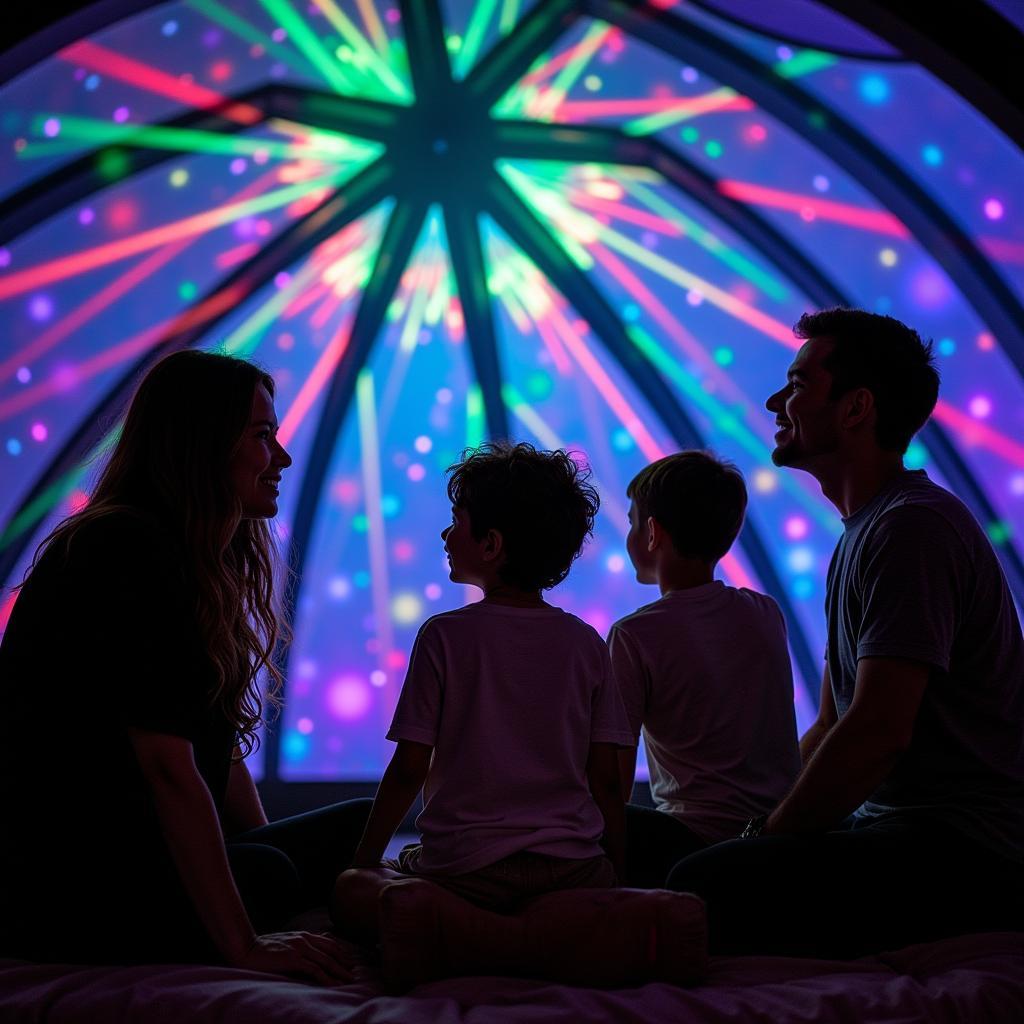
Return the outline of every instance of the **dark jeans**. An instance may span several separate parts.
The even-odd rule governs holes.
[[[290,917],[304,910],[325,905],[338,875],[349,866],[365,826],[373,801],[366,798],[346,801],[276,821],[230,838],[227,843],[228,857],[234,879],[257,932],[280,930]]]
[[[699,894],[707,903],[710,950],[716,954],[772,954],[835,958],[850,958],[970,932],[1024,929],[1024,893],[1021,865],[999,857],[941,824],[887,821],[810,836],[769,836],[719,843],[680,862],[669,875],[667,888]]]
[[[664,886],[667,876],[678,861],[708,846],[706,841],[674,817],[664,812],[630,802],[626,807],[626,876],[622,884],[629,887],[644,888],[659,888]]]

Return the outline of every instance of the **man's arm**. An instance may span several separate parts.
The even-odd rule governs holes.
[[[241,758],[240,748],[236,746],[234,750],[221,817],[226,835],[231,836],[268,824],[268,820],[256,787],[245,763]]]
[[[590,744],[587,767],[588,784],[593,797],[604,819],[605,824],[603,845],[619,879],[625,879],[625,807],[619,775],[619,753],[621,748],[609,743],[594,742]]]
[[[399,740],[394,754],[381,780],[369,818],[352,863],[353,868],[379,868],[387,846],[415,798],[422,788],[428,774],[433,746],[406,740]]]
[[[818,716],[804,734],[800,741],[801,767],[806,767],[812,756],[827,734],[836,723],[838,718],[832,688],[829,668],[826,663],[824,670],[821,687]]]
[[[772,834],[796,834],[823,831],[835,826],[862,804],[887,777],[911,741],[915,721],[929,678],[930,668],[926,663],[894,658],[860,658],[858,665],[853,701],[846,713],[824,736],[789,794],[769,817],[763,831]]]

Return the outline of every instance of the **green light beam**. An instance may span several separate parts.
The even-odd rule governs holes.
[[[794,79],[805,76],[819,70],[833,66],[837,63],[837,58],[830,54],[811,49],[803,50],[787,61],[779,61],[772,66],[772,70],[780,77],[786,79]]]
[[[517,20],[519,4],[519,0],[503,0],[503,4],[500,16],[499,25],[499,31],[502,37],[508,35],[515,26]]]
[[[473,384],[467,389],[466,404],[466,447],[471,448],[479,447],[485,439],[485,421],[483,396],[479,385]]]
[[[321,41],[305,22],[285,0],[258,0],[261,4],[286,32],[295,45],[321,73],[336,92],[345,93],[350,90],[350,83],[335,57],[328,52]]]
[[[326,18],[353,50],[357,66],[363,69],[369,88],[379,83],[390,98],[411,103],[412,93],[408,86],[399,79],[392,69],[380,56],[360,30],[343,11],[339,9],[334,0],[313,0],[314,4],[321,10]]]
[[[651,114],[622,125],[622,131],[631,136],[652,134],[665,128],[716,111],[719,103],[724,104],[740,95],[730,87],[720,87],[706,97],[709,103],[715,102],[713,107],[695,109],[683,107]]]
[[[303,75],[307,74],[311,66],[309,62],[300,60],[290,48],[277,43],[270,36],[263,33],[246,21],[214,0],[185,0],[186,5],[198,11],[212,21],[220,25],[247,42],[261,46],[271,56]],[[320,70],[312,64],[313,70]]]
[[[462,78],[474,64],[482,43],[488,26],[496,10],[499,0],[480,0],[475,6],[465,33],[462,46],[455,59],[455,73],[458,78]]]
[[[64,115],[39,114],[33,121],[31,129],[36,135],[43,136],[45,122],[52,117],[60,121],[62,136],[96,146],[124,144],[135,147],[198,153],[213,155],[250,156],[263,151],[272,157],[285,160],[312,159],[338,163],[373,159],[383,150],[381,146],[340,135],[333,135],[338,143],[332,145],[332,134],[318,130],[313,134],[322,145],[315,145],[221,134],[216,132],[155,125],[117,124],[97,119]],[[26,147],[23,154],[32,149],[31,145]]]

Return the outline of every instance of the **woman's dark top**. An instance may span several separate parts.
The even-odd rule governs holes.
[[[235,735],[229,721],[209,703],[215,677],[194,621],[194,592],[187,580],[184,555],[163,529],[140,514],[119,511],[80,527],[66,549],[61,542],[46,549],[19,595],[0,649],[0,949],[29,956],[37,944],[28,938],[44,920],[52,935],[70,926],[85,929],[78,941],[88,944],[95,917],[115,935],[138,925],[142,905],[152,915],[183,914],[192,923],[191,909],[162,836],[152,799],[128,736],[129,727],[186,738],[192,743],[197,766],[219,810],[223,804]]]

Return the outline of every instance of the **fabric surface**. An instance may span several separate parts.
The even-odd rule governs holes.
[[[847,518],[827,575],[828,663],[837,711],[842,717],[852,700],[860,657],[906,658],[931,665],[930,677],[915,723],[911,745],[882,785],[858,813],[874,817],[896,813],[939,820],[1005,856],[1024,857],[1024,639],[1006,580],[988,538],[960,499],[931,482],[922,470],[902,473],[865,506]]]
[[[612,676],[609,656],[602,638],[588,624],[556,607],[519,608],[481,602],[429,618],[418,633],[388,739],[413,741],[435,747],[424,791],[424,807],[416,822],[423,848],[419,869],[425,874],[459,874],[475,870],[525,849],[571,859],[600,856],[603,818],[589,791],[586,768],[591,742],[631,745],[632,738]]]
[[[670,593],[616,622],[608,637],[614,670],[635,739],[643,728],[652,795],[659,810],[674,816],[709,843],[737,836],[750,818],[770,811],[791,787],[799,768],[792,678],[784,618],[776,602],[768,596],[716,582]]]
[[[661,983],[614,991],[572,988],[549,983],[494,977],[450,979],[425,985],[402,997],[383,997],[372,975],[340,988],[323,989],[251,972],[215,967],[168,965],[122,968],[93,968],[0,961],[0,1019],[6,1024],[227,1024],[495,1024],[561,1024],[566,1021],[625,1024],[831,1024],[927,1021],[931,1024],[1006,1024],[1024,1019],[1024,933],[997,933],[966,936],[850,962],[760,957],[714,958],[706,984],[686,990]]]

